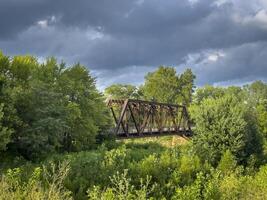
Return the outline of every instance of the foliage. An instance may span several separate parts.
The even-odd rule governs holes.
[[[58,64],[54,58],[49,58],[43,63],[38,63],[37,59],[31,56],[17,56],[10,58],[0,53],[0,80],[1,120],[2,130],[0,134],[3,135],[1,143],[1,151],[7,146],[7,151],[17,155],[22,155],[28,159],[37,159],[43,154],[58,151],[78,151],[92,148],[95,143],[95,138],[98,133],[107,131],[110,123],[108,112],[104,105],[104,100],[101,94],[97,90],[95,84],[95,80],[84,66],[77,64],[67,68],[64,63]]]
[[[257,104],[261,103],[267,99],[267,84],[261,81],[256,81],[252,83],[252,84],[244,86],[245,91],[246,89],[247,94],[249,97],[249,101],[253,103],[254,105]]]
[[[4,114],[2,110],[3,110],[3,104],[1,104],[0,107],[0,152],[6,149],[6,145],[10,142],[11,135],[13,131],[7,128],[8,127],[3,127],[2,125],[2,121],[4,117]]]
[[[209,163],[201,161],[198,157],[193,155],[190,146],[177,147],[169,149],[156,147],[150,143],[134,145],[129,143],[109,150],[103,145],[97,150],[55,155],[43,163],[43,167],[25,164],[25,167],[20,167],[18,173],[16,168],[7,172],[12,171],[13,182],[7,182],[7,173],[3,174],[0,184],[0,190],[5,191],[8,187],[8,192],[1,192],[0,196],[9,197],[13,197],[17,199],[26,198],[31,194],[36,199],[43,197],[47,199],[67,199],[71,197],[74,199],[101,199],[105,200],[110,199],[212,199],[249,199],[253,197],[256,199],[266,199],[266,165],[259,169],[255,168],[253,174],[246,174],[247,170],[241,170],[245,167],[238,164],[235,158],[229,150],[223,153],[217,168],[211,167]],[[69,164],[64,167],[58,167],[66,158]],[[10,190],[11,185],[16,185],[14,189]],[[30,186],[32,180],[37,180]],[[50,193],[53,197],[47,198]],[[50,164],[55,162],[60,164]]]
[[[0,199],[103,199],[211,199],[267,199],[267,155],[262,156],[262,143],[266,144],[267,116],[267,85],[260,80],[243,87],[232,86],[227,88],[207,86],[201,88],[193,95],[195,77],[190,69],[179,75],[174,68],[161,66],[154,72],[147,74],[144,85],[138,88],[131,85],[114,84],[106,89],[105,94],[110,95],[114,98],[143,98],[172,103],[181,103],[190,105],[193,97],[193,104],[190,109],[192,118],[195,124],[193,128],[195,135],[190,139],[175,145],[172,138],[160,138],[123,141],[118,141],[104,134],[109,128],[110,122],[109,115],[104,105],[103,96],[96,89],[95,80],[84,66],[78,64],[68,67],[63,63],[59,63],[53,58],[47,59],[44,63],[40,63],[33,56],[16,56],[11,58],[0,53],[0,149],[1,153],[0,162]],[[49,155],[45,159],[42,155]]]
[[[173,198],[173,199],[186,200],[190,200],[201,199],[201,190],[203,186],[201,185],[205,182],[203,180],[204,178],[202,173],[199,173],[198,175],[197,173],[197,177],[193,184],[186,186],[182,188],[177,188],[176,193]]]
[[[226,88],[220,87],[214,87],[210,85],[204,85],[206,86],[197,89],[196,92],[193,97],[193,100],[195,104],[199,104],[204,100],[210,98],[211,98],[215,99],[220,98],[226,95],[230,95],[234,96],[240,100],[240,101],[244,100],[244,96],[246,96],[245,91],[240,87],[234,86],[230,86]]]
[[[69,170],[68,163],[64,162],[57,167],[53,164],[50,165],[52,171],[48,173],[48,168],[44,167],[36,167],[31,175],[27,181],[23,181],[21,176],[22,174],[21,168],[9,169],[6,174],[0,177],[0,200],[13,199],[27,199],[44,200],[48,199],[51,200],[72,199],[71,192],[66,190],[63,185],[63,181],[67,175]]]
[[[267,139],[267,98],[266,101],[261,102],[263,103],[258,104],[256,108],[257,112],[257,120],[259,127],[260,130],[266,139]]]
[[[128,99],[126,98],[135,99],[141,99],[142,97],[142,92],[138,87],[128,84],[113,84],[106,88],[104,92],[106,97],[107,96],[108,98],[119,99]]]
[[[192,69],[186,69],[180,76],[178,82],[179,84],[178,89],[177,93],[178,92],[177,96],[178,96],[176,101],[178,102],[176,103],[182,103],[188,106],[192,101],[192,98],[195,86],[194,83],[194,81],[196,77],[191,70]]]
[[[236,159],[232,154],[229,149],[224,153],[223,154],[217,168],[219,170],[225,175],[227,175],[233,173],[236,168],[237,164]]]
[[[203,100],[199,106],[193,106],[191,109],[191,114],[196,126],[195,135],[193,139],[194,147],[196,152],[202,159],[206,159],[210,162],[214,164],[218,163],[222,153],[228,150],[236,157],[239,162],[247,160],[250,155],[259,153],[260,155],[262,145],[260,136],[257,130],[253,117],[248,107],[244,104],[239,102],[239,100],[233,96],[229,96],[225,96],[217,99],[212,98]]]
[[[121,174],[118,172],[110,178],[112,185],[103,191],[100,190],[100,187],[96,186],[94,186],[92,190],[88,190],[88,195],[89,199],[96,200],[100,199],[103,200],[116,200],[114,199],[122,200],[126,199],[129,200],[133,199],[144,200],[148,199],[148,195],[154,190],[154,185],[149,187],[150,179],[147,175],[145,182],[141,178],[140,183],[140,189],[135,189],[135,188],[131,183],[131,179],[127,177],[127,170],[123,170],[125,171]]]
[[[145,82],[143,88],[143,92],[146,99],[169,103],[181,103],[188,104],[191,102],[194,85],[194,81],[195,77],[190,69],[188,69],[182,74],[180,76],[176,74],[176,70],[172,67],[167,67],[161,66],[154,72],[148,73],[145,77]]]
[[[211,85],[206,85],[206,86],[199,88],[196,90],[196,94],[194,96],[194,102],[198,104],[199,104],[204,100],[210,98],[215,98],[213,99],[219,98],[223,96],[224,96],[225,93],[223,88],[210,86]]]

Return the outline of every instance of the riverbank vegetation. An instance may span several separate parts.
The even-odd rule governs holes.
[[[196,88],[194,84],[195,77],[190,69],[178,75],[175,68],[162,66],[147,75],[143,84],[139,86],[124,84],[115,84],[108,87],[103,94],[95,87],[95,80],[87,68],[79,64],[68,66],[51,57],[42,63],[32,56],[21,56],[9,57],[0,53],[0,199],[101,199],[105,200],[120,199],[226,199],[267,199],[267,84],[259,81],[240,87],[235,86],[223,87],[204,86]],[[105,98],[135,98],[188,105],[191,119],[194,125],[194,134],[192,138],[165,137],[128,140],[117,140],[109,134],[112,127],[112,120],[104,102]]]

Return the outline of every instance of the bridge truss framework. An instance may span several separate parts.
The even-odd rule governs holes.
[[[126,137],[141,137],[150,136],[171,135],[175,134],[188,136],[192,134],[190,121],[186,106],[172,104],[153,102],[140,100],[130,99],[121,100],[109,99],[107,104],[111,111],[115,124],[114,133],[117,137],[121,138]]]

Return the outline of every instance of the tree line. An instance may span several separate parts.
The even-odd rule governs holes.
[[[149,72],[145,77],[145,82],[140,86],[134,86],[130,84],[113,84],[105,89],[104,93],[108,97],[116,99],[123,99],[127,98],[138,99],[143,99],[151,101],[155,101],[169,103],[175,103],[189,105],[192,99],[192,95],[194,87],[194,81],[196,77],[192,72],[191,69],[187,69],[181,74],[177,74],[177,73],[174,67],[160,66],[157,70],[153,72]]]
[[[196,77],[189,68],[182,73],[178,75],[174,67],[161,66],[156,70],[145,75],[145,83],[138,87],[128,84],[114,84],[106,88],[104,92],[107,97],[114,98],[133,98],[151,100],[162,102],[181,104],[185,105],[189,107],[190,115],[195,127],[193,140],[195,153],[212,163],[218,163],[223,153],[228,150],[235,155],[238,161],[246,163],[251,155],[262,157],[263,145],[267,136],[267,84],[261,81],[256,81],[249,85],[245,85],[241,87],[236,86],[224,87],[215,87],[208,85],[196,89],[194,82]]]
[[[143,84],[137,87],[129,84],[114,84],[106,88],[103,94],[97,90],[95,83],[96,79],[92,77],[89,70],[80,64],[68,66],[64,63],[58,63],[55,58],[49,58],[41,64],[34,56],[20,56],[10,57],[0,54],[0,199],[121,199],[260,199],[267,199],[267,84],[261,81],[256,81],[245,86],[215,87],[208,85],[196,88],[194,82],[195,76],[189,68],[179,75],[173,67],[161,66],[153,72],[148,73]],[[104,102],[105,98],[130,98],[188,105],[190,117],[194,125],[194,136],[185,145],[166,147],[156,142],[147,142],[144,138],[144,144],[132,141],[128,143],[105,139],[102,144],[97,144],[99,133],[105,133],[110,129],[112,121]]]
[[[106,130],[110,122],[104,102],[103,95],[96,89],[95,80],[90,74],[87,68],[79,64],[67,67],[65,63],[58,63],[55,58],[49,58],[43,63],[39,63],[35,57],[31,56],[16,56],[11,58],[0,53],[0,129],[0,152],[5,151],[14,155],[21,155],[28,159],[38,158],[42,155],[54,152],[77,151],[92,149],[95,142],[95,138],[98,133]]]

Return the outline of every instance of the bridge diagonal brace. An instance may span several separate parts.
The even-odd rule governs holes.
[[[115,113],[113,108],[112,107],[110,108],[114,119],[117,127],[118,124],[118,120]],[[123,122],[121,123],[123,131],[126,132],[126,129]]]
[[[162,135],[166,134],[191,135],[191,125],[189,115],[187,109],[185,105],[180,105],[165,103],[163,103],[132,99],[109,99],[107,105],[111,111],[116,125],[114,129],[114,133],[118,138],[155,136]]]
[[[128,99],[126,100],[125,101],[123,105],[120,117],[117,123],[116,129],[115,130],[115,134],[118,134],[118,132],[121,124],[123,127],[124,125],[122,121],[125,115],[128,103]],[[127,134],[127,130],[125,133]]]
[[[140,134],[139,127],[138,126],[134,116],[133,112],[131,108],[131,105],[128,104],[128,107],[132,118],[137,132],[138,134],[139,136]]]

